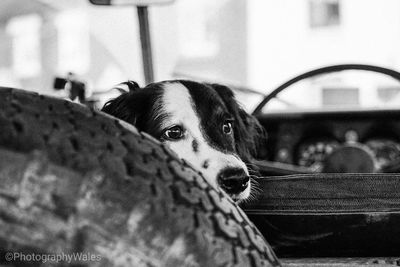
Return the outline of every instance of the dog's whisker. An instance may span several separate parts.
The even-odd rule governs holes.
[[[258,180],[263,178],[262,177],[254,174],[255,175],[249,175],[250,178],[254,180]]]
[[[250,193],[250,195],[254,194],[257,195],[263,192],[260,188],[253,188]]]
[[[247,162],[245,163],[248,168],[253,169],[259,169],[259,166],[256,164],[249,162]]]

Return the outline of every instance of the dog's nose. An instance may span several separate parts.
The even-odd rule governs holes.
[[[228,193],[229,194],[238,194],[245,190],[248,186],[249,184],[249,177],[245,172],[243,169],[235,168],[229,168],[222,170],[218,175],[217,180],[218,178],[218,183],[222,189]]]

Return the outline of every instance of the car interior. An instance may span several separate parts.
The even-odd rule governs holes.
[[[259,173],[255,179],[257,197],[239,206],[262,234],[283,266],[400,266],[400,115],[400,0],[303,0],[299,1],[279,0],[252,1],[248,0],[201,1],[189,0],[97,0],[52,1],[47,0],[23,1],[1,0],[0,5],[0,86],[24,89],[67,99],[97,110],[120,93],[111,87],[130,78],[143,85],[159,80],[186,79],[225,84],[231,88],[246,111],[256,117],[267,133],[266,143],[258,149],[254,163]],[[26,33],[32,26],[35,34]],[[47,44],[36,50],[42,41]],[[30,43],[31,50],[25,48]]]

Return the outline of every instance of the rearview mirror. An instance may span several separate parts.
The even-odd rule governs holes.
[[[91,3],[95,5],[127,5],[142,6],[146,6],[158,4],[168,4],[174,2],[174,0],[89,0],[90,2]]]

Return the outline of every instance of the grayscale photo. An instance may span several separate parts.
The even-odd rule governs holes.
[[[0,0],[0,267],[44,266],[97,267],[312,267],[400,266],[400,100],[400,0]]]

